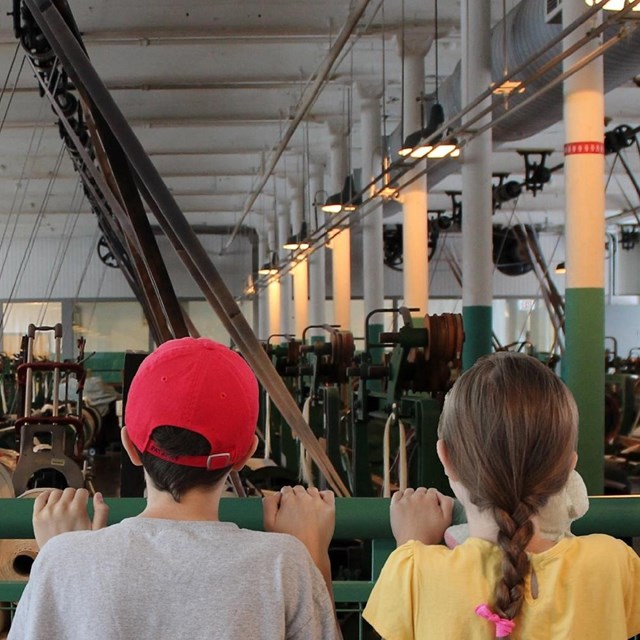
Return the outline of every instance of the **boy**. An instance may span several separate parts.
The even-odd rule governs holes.
[[[86,512],[86,490],[51,491],[38,497],[34,505],[34,528],[41,551],[32,568],[30,580],[17,609],[9,637],[22,640],[51,639],[91,640],[189,638],[241,640],[289,638],[333,640],[340,637],[333,608],[327,550],[334,528],[333,493],[287,487],[264,501],[265,529],[276,533],[252,532],[218,520],[218,506],[229,470],[240,470],[258,446],[254,433],[258,412],[258,387],[253,373],[241,357],[225,347],[207,339],[180,338],[163,344],[143,362],[130,387],[121,441],[133,463],[144,467],[147,486],[147,506],[139,516],[106,528],[107,508],[98,493],[94,499],[95,515],[92,523]]]

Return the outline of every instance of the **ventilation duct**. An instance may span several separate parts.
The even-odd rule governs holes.
[[[516,68],[537,52],[544,50],[547,43],[562,31],[561,24],[549,24],[546,20],[547,0],[523,0],[492,28],[492,79],[500,85],[505,67],[504,30],[506,25],[506,67],[511,70]],[[492,131],[494,145],[530,137],[561,120],[563,113],[563,85],[557,85],[500,122]],[[640,73],[640,29],[635,29],[625,38],[604,53],[604,92],[612,90]],[[454,71],[439,87],[439,98],[448,118],[461,111],[461,62]],[[514,106],[548,84],[560,72],[555,68],[530,83],[525,94],[510,95],[509,104]],[[429,185],[436,184],[460,165],[454,161],[442,161],[429,172]],[[527,68],[527,76],[562,52],[562,42],[540,54],[536,61]],[[390,144],[392,149],[401,144],[399,130],[395,130]],[[495,96],[496,101],[503,100],[502,96]],[[613,34],[607,31],[607,37]]]

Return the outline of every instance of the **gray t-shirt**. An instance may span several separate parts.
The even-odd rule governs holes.
[[[161,520],[137,517],[95,532],[74,532],[59,535],[47,542],[34,563],[29,582],[21,599],[9,635],[10,640],[158,640],[173,639],[242,640],[275,639],[333,640],[339,638],[331,601],[322,577],[303,544],[289,535],[257,532],[238,528],[234,523]]]

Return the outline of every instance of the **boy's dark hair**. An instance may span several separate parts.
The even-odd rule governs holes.
[[[169,492],[176,502],[180,502],[182,496],[188,491],[196,487],[212,487],[222,480],[230,470],[231,466],[216,470],[209,471],[205,469],[187,466],[166,461],[146,452],[140,454],[142,463],[154,486],[159,490]],[[169,455],[206,455],[210,453],[211,446],[207,439],[198,433],[173,426],[166,425],[157,427],[153,432],[152,440]]]

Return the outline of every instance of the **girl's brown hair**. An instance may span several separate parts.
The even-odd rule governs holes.
[[[500,352],[482,358],[458,380],[446,398],[439,425],[439,436],[445,443],[452,470],[462,485],[468,490],[471,502],[483,510],[491,509],[499,528],[498,543],[504,554],[501,577],[495,587],[493,608],[502,617],[514,619],[521,610],[524,597],[524,581],[530,567],[525,550],[535,530],[530,519],[547,502],[548,498],[563,488],[573,467],[577,436],[578,413],[574,399],[565,385],[553,372],[533,357],[514,353]]]

